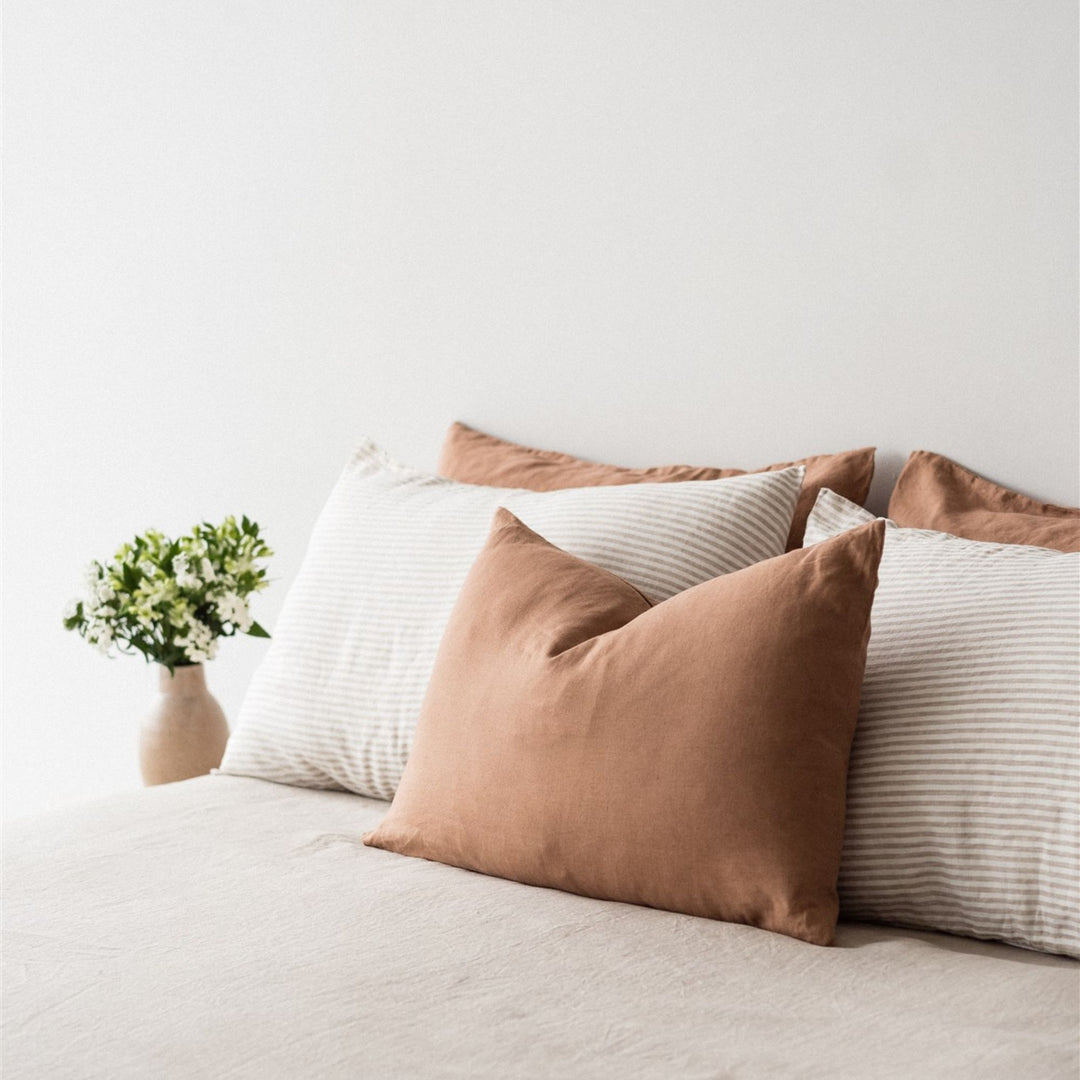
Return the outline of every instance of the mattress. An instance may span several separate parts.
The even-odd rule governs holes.
[[[1077,1072],[1078,962],[1004,946],[921,932],[842,923],[836,948],[821,948],[756,929],[535,888],[363,847],[359,837],[387,811],[387,804],[346,794],[290,788],[218,774],[8,824],[4,837],[3,1076],[15,1078],[478,1077],[893,1077],[1075,1077]]]

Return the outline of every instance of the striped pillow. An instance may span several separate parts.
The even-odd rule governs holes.
[[[1080,606],[1080,555],[1027,546],[970,541],[939,532],[900,528],[890,521],[880,568],[861,705],[850,765],[846,838],[840,880],[841,905],[845,917],[922,927],[1080,956],[1080,837],[1077,796],[1080,779]],[[811,512],[805,542],[813,543],[871,520],[872,514],[825,489]]]
[[[443,630],[469,568],[485,542],[495,510],[502,505],[559,546],[626,579],[654,601],[783,552],[803,476],[802,468],[710,481],[583,488],[544,493],[463,484],[398,465],[369,441],[360,447],[344,471],[313,531],[306,557],[279,618],[269,652],[253,678],[225,754],[221,770],[304,787],[337,788],[386,799],[393,797],[411,746],[415,726]]]

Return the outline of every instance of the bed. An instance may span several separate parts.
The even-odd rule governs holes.
[[[10,1080],[87,1077],[588,1077],[1075,1077],[1080,994],[1077,961],[959,937],[869,925],[841,924],[835,948],[824,949],[759,929],[560,893],[364,847],[358,838],[387,812],[387,803],[342,793],[304,790],[258,780],[216,775],[112,797],[92,805],[10,824],[5,843],[5,1076]]]
[[[934,454],[911,457],[884,521],[862,508],[874,466],[872,448],[715,476],[630,472],[502,442],[457,424],[437,476],[400,464],[371,442],[360,445],[327,503],[217,771],[7,825],[4,846],[4,1075],[10,1080],[75,1077],[584,1077],[1073,1078],[1080,1064],[1077,781],[1080,509],[1048,506],[993,486]]]

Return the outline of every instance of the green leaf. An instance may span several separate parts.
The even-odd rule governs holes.
[[[140,572],[132,565],[126,562],[122,564],[122,577],[125,588],[130,592],[134,592],[138,585],[140,576]]]
[[[271,635],[257,622],[253,622],[247,632],[248,636],[270,639]]]

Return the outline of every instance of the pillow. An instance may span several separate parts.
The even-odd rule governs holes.
[[[810,551],[795,552],[704,583],[653,607],[629,583],[550,544],[505,510],[498,511],[486,546],[470,572],[448,625],[423,708],[416,743],[390,812],[364,843],[537,885],[763,927],[822,945],[831,943],[837,918],[836,879],[843,836],[845,776],[858,703],[883,526],[877,522]]]
[[[1080,556],[1040,548],[975,542],[936,532],[898,528],[891,524],[886,536],[849,781],[848,827],[840,880],[841,903],[845,916],[1002,940],[1039,950],[1080,955],[1078,825],[1080,653]],[[807,525],[808,544],[862,524],[870,515],[831,492],[823,491]]]
[[[917,451],[911,454],[896,483],[888,508],[889,516],[900,526],[937,530],[974,540],[1038,546],[1069,552],[1080,551],[1080,508],[1069,508],[1041,502],[987,480],[945,457],[926,451]]]
[[[438,466],[440,474],[470,484],[495,485],[545,491],[576,487],[698,480],[712,480],[746,474],[744,470],[673,465],[638,469],[593,463],[571,455],[524,446],[492,436],[455,422],[446,435]],[[794,516],[786,549],[791,550],[800,547],[806,520],[820,487],[828,487],[861,504],[867,498],[874,471],[874,447],[809,457],[796,462],[770,465],[759,472],[782,470],[797,464],[806,467],[804,486]]]
[[[306,557],[287,598],[266,657],[253,678],[224,757],[221,770],[300,786],[345,789],[373,797],[392,798],[409,752],[413,732],[442,631],[469,568],[484,543],[493,511],[503,503],[572,551],[620,575],[655,600],[782,552],[801,481],[801,469],[722,481],[577,490],[544,494],[463,485],[394,463],[372,443],[365,443],[352,458],[314,529]]]

